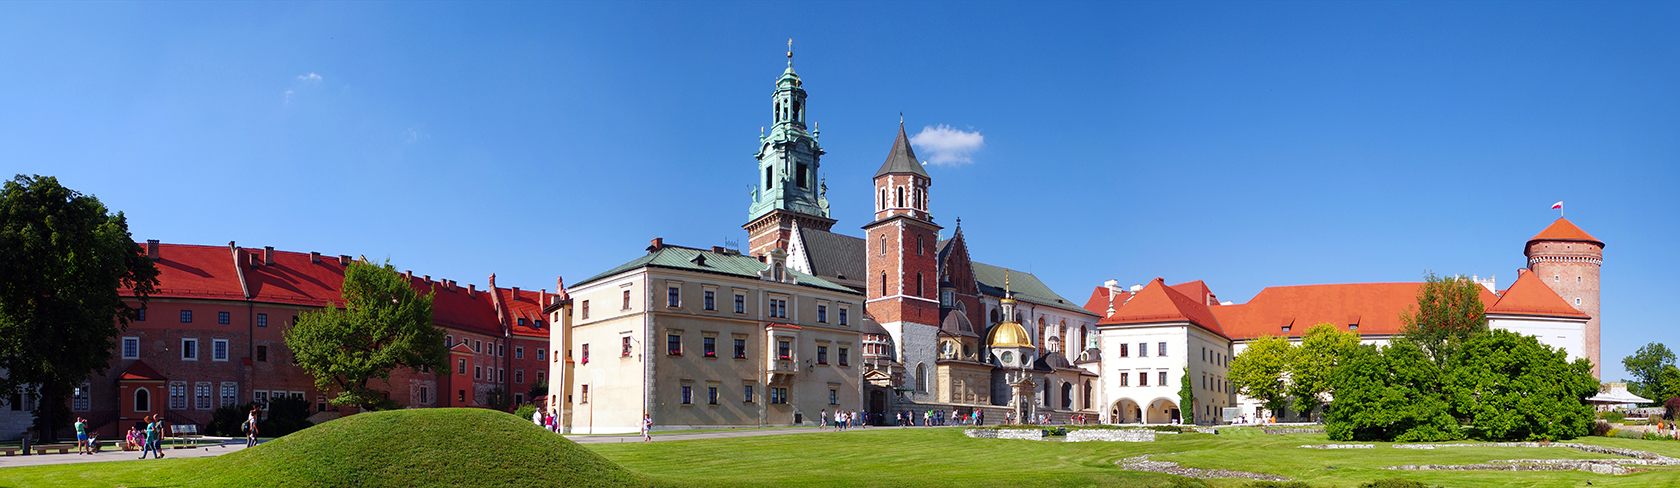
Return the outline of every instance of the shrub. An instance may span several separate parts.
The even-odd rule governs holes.
[[[533,405],[527,404],[519,407],[513,414],[522,419],[530,419],[536,413],[536,409]]]
[[[213,436],[240,437],[246,436],[243,425],[254,403],[248,403],[239,405],[225,405],[215,410],[212,415],[212,419],[205,425],[205,434]]]
[[[308,401],[298,398],[274,398],[268,401],[268,413],[266,419],[258,421],[259,435],[266,437],[280,437],[309,427],[314,424],[308,420],[310,405]]]
[[[1663,419],[1674,420],[1677,414],[1680,414],[1680,397],[1669,398],[1664,404],[1665,410]]]
[[[1600,412],[1598,417],[1612,423],[1619,423],[1625,420],[1625,413],[1618,411],[1607,411],[1603,412]]]
[[[1616,437],[1620,430],[1612,428],[1600,435],[1606,437]]]
[[[1360,488],[1429,488],[1429,485],[1418,481],[1399,478],[1389,478],[1387,479],[1377,480],[1360,485]]]
[[[1607,432],[1612,430],[1610,422],[1603,420],[1597,420],[1594,424],[1590,435],[1597,436],[1605,436]]]
[[[1621,438],[1636,439],[1640,439],[1643,437],[1641,433],[1637,431],[1619,430],[1612,435],[1615,437]]]

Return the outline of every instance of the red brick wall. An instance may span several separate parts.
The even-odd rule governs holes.
[[[1530,258],[1529,268],[1563,299],[1578,310],[1590,316],[1585,333],[1585,351],[1594,368],[1592,373],[1597,377],[1600,373],[1600,321],[1599,312],[1600,290],[1599,281],[1603,248],[1597,244],[1582,242],[1548,241],[1535,241],[1528,244],[1524,254]],[[1578,297],[1581,304],[1575,304]]]
[[[934,224],[908,219],[896,219],[870,228],[866,232],[868,275],[868,296],[871,301],[867,306],[868,313],[878,321],[884,323],[904,321],[933,325],[938,323],[936,256],[935,250],[938,228]],[[921,277],[921,293],[917,295],[918,272]],[[902,298],[905,296],[918,296],[928,301]],[[922,241],[921,253],[917,249],[917,237]],[[882,301],[873,300],[895,296]]]

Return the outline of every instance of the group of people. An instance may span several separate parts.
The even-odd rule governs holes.
[[[825,409],[820,412],[820,420],[824,426],[830,427],[834,430],[841,430],[856,426],[866,426],[868,421],[868,413],[856,411],[835,411],[831,419],[828,411]]]
[[[895,415],[896,424],[902,427],[920,425],[928,426],[965,425],[983,425],[984,421],[983,411],[976,409],[964,414],[953,408],[949,413],[941,410],[927,410],[920,413],[921,420],[918,425],[916,419],[917,415],[912,411],[903,411]]]
[[[536,425],[552,432],[556,433],[560,433],[560,427],[558,417],[543,410],[538,410],[533,413],[532,422]]]
[[[155,458],[165,457],[160,447],[166,422],[157,415],[143,417],[141,424],[131,425],[125,437],[123,447],[125,451],[140,449],[142,453],[139,459],[145,459],[148,454],[153,454]],[[78,428],[78,435],[81,436],[81,432]]]
[[[88,430],[85,418],[77,417],[74,424],[77,436],[77,441],[78,455],[86,454],[91,455],[98,451],[98,446],[97,439],[92,436]]]

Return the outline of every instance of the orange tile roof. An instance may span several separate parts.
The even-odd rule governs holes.
[[[443,282],[429,280],[421,276],[414,276],[410,280],[412,286],[421,294],[433,293],[433,323],[441,326],[498,337],[502,335],[502,328],[497,318],[489,291],[471,292],[465,287],[457,286],[452,288],[445,286]]]
[[[1360,335],[1381,335],[1398,334],[1401,329],[1400,314],[1415,305],[1418,289],[1423,283],[1363,283],[1267,287],[1247,303],[1213,307],[1212,312],[1229,333],[1226,337],[1237,340],[1253,339],[1265,335],[1299,337],[1311,326],[1321,323],[1332,323],[1345,331],[1349,324],[1357,324]],[[1485,308],[1499,298],[1485,288],[1480,288],[1480,298]],[[1283,326],[1291,326],[1290,332],[1283,332]]]
[[[1520,269],[1518,278],[1511,287],[1504,291],[1496,303],[1487,310],[1487,314],[1550,316],[1589,319],[1590,317],[1571,306],[1544,282],[1542,278],[1526,269]]]
[[[1216,306],[1217,302],[1208,303],[1214,295],[1204,281],[1199,280],[1188,282],[1170,286],[1175,290],[1208,306]]]
[[[1105,286],[1098,286],[1094,288],[1091,296],[1083,306],[1084,309],[1099,316],[1106,316],[1109,302],[1110,290]]]
[[[168,379],[140,360],[136,360],[133,364],[122,372],[119,377],[119,380],[133,380],[162,381]]]
[[[1603,247],[1604,243],[1579,228],[1565,218],[1561,217],[1527,242],[1542,240],[1577,241],[1584,242],[1591,242]]]
[[[542,295],[546,293],[541,291],[521,290],[519,299],[514,299],[511,288],[497,288],[496,290],[502,303],[507,307],[509,315],[507,324],[512,334],[531,337],[549,337],[549,330],[542,305],[539,301]],[[540,328],[534,327],[536,321],[544,321],[545,327]],[[519,321],[520,317],[526,319],[526,325],[520,326]]]
[[[1165,285],[1163,280],[1158,277],[1122,305],[1116,307],[1116,313],[1099,321],[1097,325],[1139,324],[1173,322],[1190,322],[1222,336],[1225,335],[1219,321],[1200,298],[1193,298]]]

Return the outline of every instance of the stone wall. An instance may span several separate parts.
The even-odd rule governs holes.
[[[1112,442],[1151,442],[1155,440],[1156,432],[1152,430],[1142,429],[1084,429],[1069,431],[1066,437],[1066,442],[1107,441]]]
[[[964,433],[969,437],[974,438],[1005,439],[1032,440],[1042,440],[1042,431],[1035,429],[966,429]]]

